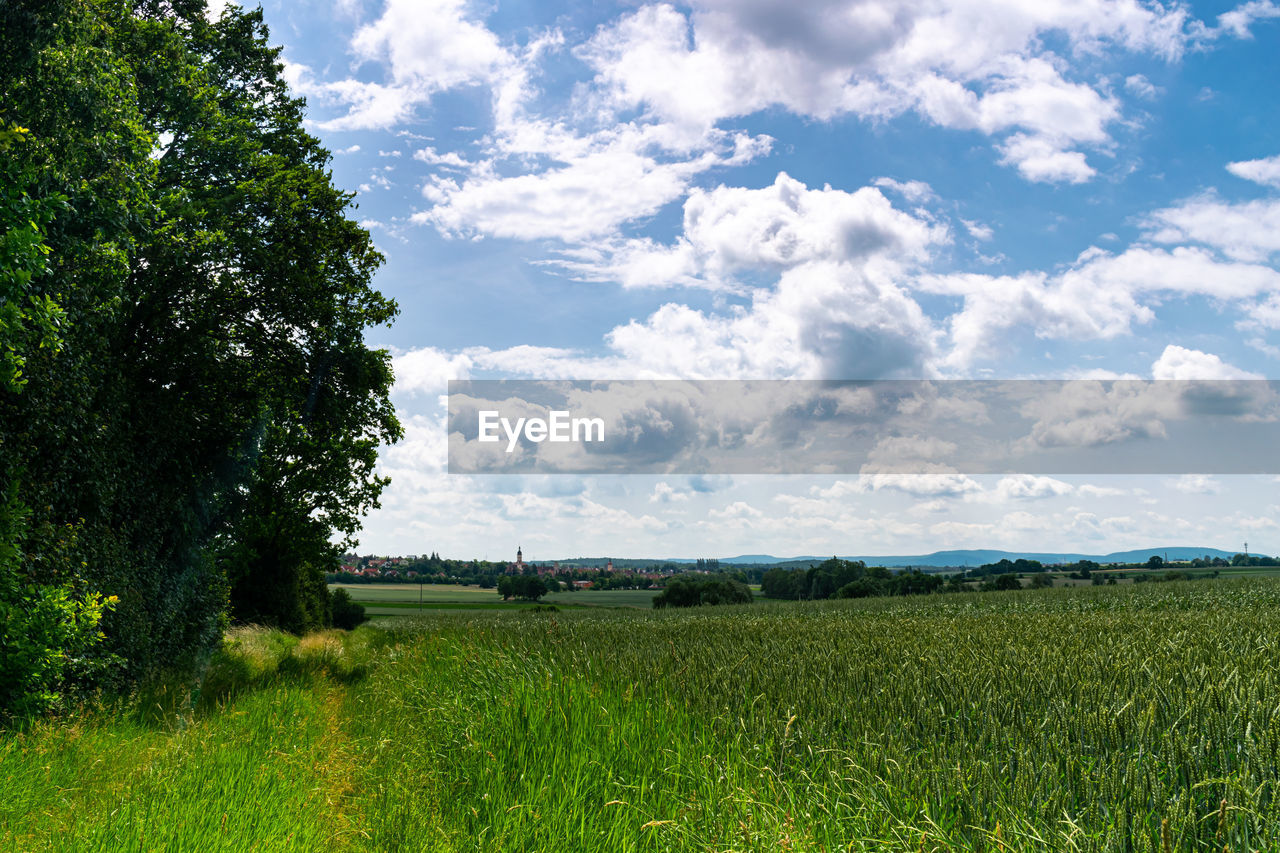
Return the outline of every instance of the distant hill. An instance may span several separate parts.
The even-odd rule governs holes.
[[[1186,560],[1204,556],[1229,559],[1237,552],[1202,546],[1168,546],[1100,554],[1053,552],[1011,551],[984,549],[951,550],[915,555],[869,555],[843,556],[844,559],[865,561],[868,565],[892,567],[910,566],[931,567],[965,567],[997,562],[1002,559],[1016,560],[1020,558],[1037,560],[1043,563],[1067,563],[1087,559],[1103,564],[1144,562],[1155,554],[1170,560]],[[813,556],[786,558],[775,558],[759,555],[720,559],[721,564],[740,565],[744,564],[793,566],[810,564],[827,558]]]
[[[1199,546],[1168,546],[1098,554],[993,550],[988,549],[948,550],[919,555],[878,555],[842,556],[843,559],[864,561],[868,565],[892,567],[914,566],[919,567],[973,567],[1006,559],[1034,559],[1046,564],[1075,562],[1086,558],[1102,564],[1144,562],[1155,554],[1173,561],[1205,556],[1229,559],[1238,552]],[[720,566],[779,566],[786,567],[807,566],[827,559],[830,555],[816,556],[778,557],[762,553],[719,558]],[[695,558],[613,558],[614,567],[635,569],[648,568],[663,564],[693,564]],[[558,561],[563,565],[603,565],[609,558],[579,558]]]

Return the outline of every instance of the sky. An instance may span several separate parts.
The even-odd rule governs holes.
[[[448,379],[1108,379],[1280,378],[1280,2],[1154,4],[1127,0],[702,0],[689,3],[418,0],[266,0],[263,11],[294,91],[308,100],[308,126],[333,153],[333,181],[356,194],[357,217],[387,258],[374,283],[402,308],[394,326],[369,331],[369,344],[392,352],[404,439],[380,455],[391,484],[362,532],[359,552],[508,559],[521,544],[527,560],[606,555],[631,557],[922,553],[955,547],[1090,552],[1179,544],[1280,553],[1278,479],[1264,475],[903,477],[845,476],[448,475],[445,390]]]

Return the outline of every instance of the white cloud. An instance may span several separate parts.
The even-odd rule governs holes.
[[[750,309],[739,309],[727,315],[709,315],[682,305],[666,304],[644,321],[615,328],[606,338],[618,355],[659,374],[695,377],[784,378],[919,376],[930,371],[935,334],[931,323],[917,303],[901,288],[883,276],[846,264],[812,263],[784,272],[775,290],[755,292]]]
[[[1280,17],[1280,6],[1271,0],[1250,0],[1219,16],[1216,31],[1212,30],[1206,31],[1210,37],[1216,37],[1220,34],[1225,33],[1240,39],[1249,39],[1253,37],[1251,28],[1255,22]]]
[[[426,147],[417,151],[413,155],[414,159],[432,165],[440,165],[463,169],[471,167],[473,164],[456,152],[438,153],[434,147]]]
[[[205,12],[206,19],[211,22],[215,22],[219,20],[228,8],[240,6],[233,0],[208,0]]]
[[[1064,34],[1074,52],[1098,53],[1108,46],[1174,58],[1187,41],[1185,10],[1103,0],[1067,4],[1030,2],[1005,3],[997,16],[981,2],[957,2],[939,6],[886,2],[814,2],[784,7],[762,2],[702,0],[688,17],[668,5],[649,5],[600,30],[578,53],[597,73],[595,104],[618,113],[640,108],[696,137],[726,118],[746,115],[774,105],[821,120],[847,113],[880,120],[914,110],[938,125],[995,135],[1016,131],[1000,144],[1005,159],[1031,180],[1079,182],[1095,173],[1075,146],[1107,146],[1107,126],[1120,116],[1117,102],[1096,88],[1063,78],[1064,63],[1043,48],[1041,38],[1049,32]]]
[[[589,278],[617,279],[625,285],[704,284],[721,287],[738,272],[778,273],[807,264],[826,262],[898,265],[926,261],[929,247],[950,239],[946,228],[923,217],[899,211],[875,188],[866,187],[850,192],[830,188],[813,189],[781,172],[772,185],[757,189],[720,186],[711,190],[693,189],[684,204],[683,232],[673,244],[664,246],[648,241],[625,241],[605,253],[569,253],[563,267]]]
[[[989,226],[972,220],[961,219],[962,224],[971,236],[980,241],[989,241],[993,239],[994,235],[994,230]]]
[[[1211,194],[1190,199],[1176,206],[1153,211],[1144,221],[1149,239],[1164,243],[1197,242],[1217,248],[1233,259],[1244,261],[1264,261],[1280,249],[1280,199],[1265,199],[1235,203],[1221,200]],[[1271,174],[1266,170],[1272,166],[1255,166],[1247,171],[1260,177]],[[1270,161],[1250,161],[1255,164]]]
[[[951,349],[939,364],[950,369],[965,369],[978,359],[995,355],[990,343],[1004,330],[1023,326],[1043,338],[1107,339],[1128,333],[1133,323],[1149,323],[1156,313],[1144,300],[1165,295],[1201,295],[1221,300],[1232,300],[1249,309],[1256,322],[1264,323],[1280,319],[1280,305],[1249,306],[1244,300],[1280,291],[1280,273],[1266,266],[1217,260],[1208,249],[1180,246],[1168,250],[1136,246],[1116,255],[1093,247],[1080,255],[1075,264],[1055,276],[1036,271],[1014,276],[959,274],[919,277],[914,286],[928,292],[964,297],[963,308],[948,318]]]
[[[436,93],[466,85],[495,83],[513,58],[499,43],[497,37],[480,22],[470,18],[464,0],[389,0],[378,20],[357,29],[350,45],[359,61],[380,63],[387,71],[388,83],[371,83],[350,79],[322,85],[321,92],[351,106],[347,115],[320,124],[327,129],[389,128],[405,119],[415,106],[427,102]]]
[[[689,500],[690,495],[686,492],[676,490],[672,486],[665,482],[659,482],[655,486],[653,491],[649,498],[649,503],[670,503],[685,502]]]
[[[1084,154],[1078,151],[1066,151],[1049,139],[1024,134],[1014,134],[999,146],[1005,163],[1016,166],[1026,179],[1037,182],[1083,183],[1095,175],[1096,171],[1088,164]]]
[[[1211,476],[1196,474],[1186,474],[1171,483],[1172,488],[1187,494],[1218,494],[1221,490],[1221,484]]]
[[[708,517],[713,520],[718,520],[742,525],[764,516],[763,512],[744,501],[736,501],[721,509],[713,509],[708,512]]]
[[[1152,377],[1158,380],[1219,380],[1262,379],[1261,375],[1249,372],[1223,361],[1219,356],[1197,350],[1170,344],[1152,366]]]
[[[411,217],[414,223],[431,224],[446,235],[486,235],[527,240],[550,238],[574,243],[614,232],[622,224],[654,214],[666,204],[684,195],[694,177],[712,168],[745,162],[769,150],[768,138],[720,137],[709,141],[706,148],[690,159],[672,159],[664,153],[654,128],[629,124],[587,137],[563,139],[557,144],[565,150],[553,156],[564,165],[506,177],[498,174],[492,161],[476,165],[463,181],[436,175],[422,190],[434,207]]]
[[[1141,489],[1135,490],[1105,486],[1100,486],[1093,484],[1083,484],[1075,489],[1078,496],[1090,498],[1096,498],[1119,497],[1137,493],[1141,493]]]
[[[812,494],[824,499],[839,499],[850,496],[872,493],[888,490],[900,492],[917,497],[958,497],[982,492],[982,486],[968,475],[952,474],[864,474],[853,480],[840,480],[828,487],[813,487]]]
[[[998,501],[1005,501],[1019,499],[1038,499],[1068,495],[1075,491],[1073,486],[1063,481],[1048,476],[1016,475],[1001,478],[991,493],[991,497]]]
[[[1241,178],[1270,187],[1280,188],[1280,154],[1272,157],[1229,163],[1226,168],[1233,174]]]
[[[1137,97],[1148,100],[1153,100],[1164,91],[1152,83],[1148,78],[1141,74],[1134,74],[1125,78],[1124,84],[1125,90]]]
[[[871,182],[874,186],[893,191],[899,194],[908,202],[915,204],[920,204],[936,200],[937,196],[928,183],[917,180],[901,181],[887,177],[878,177]]]
[[[396,395],[430,395],[441,396],[446,394],[448,381],[452,379],[467,379],[474,363],[470,354],[451,353],[432,347],[424,347],[395,356],[391,362],[396,380],[392,391]]]

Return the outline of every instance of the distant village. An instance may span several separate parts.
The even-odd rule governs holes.
[[[693,571],[719,571],[718,560],[698,560],[694,563],[666,563],[641,566],[615,565],[612,559],[606,558],[602,561],[571,560],[543,562],[525,561],[522,547],[518,546],[514,560],[507,562],[444,559],[434,552],[430,555],[383,556],[343,554],[337,571],[328,575],[329,582],[346,583],[424,583],[477,584],[486,588],[495,586],[498,578],[504,576],[534,576],[547,580],[555,580],[565,589],[636,589],[659,588],[672,576]]]

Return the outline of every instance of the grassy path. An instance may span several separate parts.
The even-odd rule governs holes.
[[[353,789],[358,759],[343,728],[342,709],[347,687],[315,674],[325,667],[319,660],[342,646],[334,637],[304,639],[295,673],[257,672],[257,686],[189,718],[140,722],[136,714],[94,715],[77,722],[42,723],[21,734],[0,739],[0,849],[17,851],[170,850],[211,851],[306,851],[359,849],[361,819]]]

